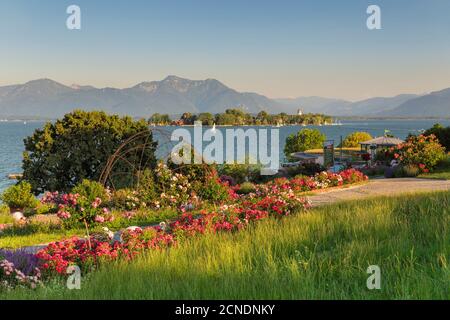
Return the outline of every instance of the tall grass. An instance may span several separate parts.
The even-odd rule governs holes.
[[[208,235],[193,239],[172,249],[152,252],[130,263],[121,262],[108,265],[84,279],[81,291],[66,291],[61,283],[56,283],[47,288],[36,291],[16,290],[0,298],[93,299],[432,299],[450,299],[450,293],[450,217],[449,213],[450,191],[431,194],[413,195],[348,202],[315,209],[307,213],[280,220],[267,220],[245,231],[234,234]],[[366,271],[369,265],[378,265],[381,269],[381,290],[368,290],[366,284],[368,275]]]
[[[10,212],[9,208],[7,206],[0,204],[0,224],[14,223],[14,220],[11,215]]]

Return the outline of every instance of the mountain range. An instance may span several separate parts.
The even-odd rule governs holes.
[[[393,97],[377,97],[361,101],[353,102],[337,99],[317,97],[301,97],[293,99],[271,99],[257,93],[239,92],[214,79],[200,80],[191,80],[169,75],[165,80],[141,83],[129,88],[120,89],[114,88],[97,88],[87,85],[77,85],[67,86],[49,79],[34,80],[23,84],[0,87],[0,118],[32,117],[37,118],[57,118],[75,109],[98,110],[136,117],[148,117],[154,113],[163,113],[177,116],[185,112],[198,113],[202,112],[219,113],[229,108],[241,108],[248,113],[257,113],[264,110],[270,113],[285,112],[291,114],[296,113],[299,109],[304,112],[323,113],[336,116],[419,117],[450,117],[450,88],[444,90],[423,95],[404,94]]]
[[[330,98],[314,97],[301,97],[293,99],[278,99],[278,102],[291,106],[292,108],[302,106],[302,110],[305,112],[317,112],[337,116],[384,116],[393,115],[395,109],[404,103],[419,97],[418,95],[410,94],[402,94],[394,97],[377,97],[355,102]],[[405,116],[414,116],[415,110],[408,110],[410,111],[399,114]],[[450,103],[450,95],[448,100]]]

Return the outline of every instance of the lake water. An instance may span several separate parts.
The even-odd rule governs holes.
[[[385,130],[390,130],[390,134],[403,139],[410,133],[416,134],[426,129],[432,127],[436,122],[446,126],[450,126],[450,120],[355,120],[342,121],[342,126],[308,126],[311,128],[317,128],[327,136],[327,139],[335,140],[338,145],[341,136],[345,136],[354,131],[368,131],[373,137],[383,135]],[[14,173],[19,173],[22,171],[21,167],[22,155],[24,148],[23,139],[31,134],[38,128],[42,127],[45,122],[27,122],[26,124],[22,122],[0,122],[0,192],[15,182],[7,179],[7,175]],[[287,136],[302,129],[300,126],[279,127],[280,145],[280,153],[283,149],[285,140]],[[170,148],[167,142],[167,136],[162,134],[155,134],[162,145],[158,153],[160,156],[166,154]],[[166,131],[170,134],[175,127],[165,127],[160,129]],[[217,129],[222,131],[231,127],[221,127]],[[243,127],[244,130],[250,127]],[[269,129],[273,127],[265,127]],[[189,130],[194,130],[190,127]]]

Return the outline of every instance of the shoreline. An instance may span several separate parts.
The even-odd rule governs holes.
[[[330,116],[335,119],[340,120],[369,120],[392,121],[407,121],[430,120],[450,120],[450,116],[436,117],[407,117],[409,116],[401,117],[379,117],[349,116]],[[33,117],[27,118],[28,117],[20,118],[7,118],[9,117],[1,118],[0,116],[0,123],[5,123],[12,122],[10,123],[23,122],[40,122],[55,121],[59,118],[37,118]],[[276,126],[274,125],[259,125],[253,124],[255,125],[215,125],[218,126]],[[286,124],[285,126],[294,126],[298,125],[301,126],[301,124]],[[134,119],[146,119],[143,117],[131,117]],[[176,126],[174,125],[155,125],[158,126]],[[184,126],[194,126],[192,125],[181,125]],[[326,125],[332,125],[331,123]]]

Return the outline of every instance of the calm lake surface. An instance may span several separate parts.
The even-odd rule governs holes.
[[[450,120],[349,120],[347,121],[342,121],[342,125],[336,126],[307,126],[310,128],[317,128],[326,135],[328,140],[335,140],[337,145],[340,141],[340,136],[344,137],[350,133],[356,131],[368,131],[373,137],[383,135],[385,130],[390,130],[390,134],[403,139],[410,133],[416,134],[431,127],[436,123],[440,123],[446,126],[450,126]],[[22,155],[24,148],[23,139],[31,134],[37,129],[42,127],[44,122],[0,122],[0,192],[15,182],[7,179],[8,174],[19,173],[22,171],[21,167]],[[166,155],[171,146],[168,142],[171,133],[177,127],[164,127],[162,128],[156,128],[167,133],[155,133],[155,137],[159,141],[161,146],[158,151],[158,155],[162,156]],[[289,126],[279,128],[280,144],[280,154],[284,147],[284,143],[287,136],[304,128],[300,126]],[[232,127],[218,127],[217,129],[223,131]],[[194,128],[186,128],[192,132]],[[242,127],[244,130],[252,127]],[[270,129],[271,127],[257,127]],[[279,159],[283,159],[282,154]]]

